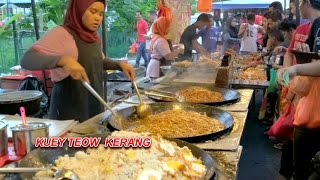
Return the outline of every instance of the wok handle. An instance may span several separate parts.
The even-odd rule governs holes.
[[[45,168],[0,168],[0,173],[33,173],[41,171],[46,171],[51,169]]]
[[[149,92],[159,93],[165,95],[171,96],[175,96],[176,94],[171,92],[165,91],[154,89],[147,89],[149,90],[145,90]]]
[[[116,116],[118,115],[112,110],[112,109],[99,94],[90,86],[92,85],[89,85],[86,81],[82,81],[82,83],[87,90],[101,103],[110,111]]]

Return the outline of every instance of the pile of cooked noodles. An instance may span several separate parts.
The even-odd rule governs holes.
[[[211,134],[220,131],[224,129],[224,125],[217,120],[201,114],[196,112],[192,112],[176,109],[173,110],[165,111],[158,114],[152,115],[138,121],[138,125],[132,130],[135,132],[149,132],[153,134],[159,134],[162,136],[171,138],[190,137]]]
[[[184,98],[186,102],[195,103],[207,103],[216,102],[220,102],[224,101],[224,98],[221,92],[217,92],[211,91],[205,88],[201,87],[193,86],[195,87],[190,87],[186,89],[178,91],[177,94],[177,95],[182,97]]]
[[[105,180],[140,180],[149,179],[162,180],[185,179],[200,180],[204,179],[206,174],[211,169],[207,169],[202,160],[194,156],[188,147],[180,147],[174,142],[166,140],[158,136],[152,136],[146,133],[138,133],[123,131],[117,131],[112,133],[111,137],[134,138],[134,137],[143,138],[147,137],[151,138],[152,143],[150,148],[105,148],[102,144],[97,148],[88,149],[87,151],[77,151],[74,156],[70,156],[66,155],[58,158],[55,162],[54,167],[56,169],[65,169],[72,170],[82,180],[94,180],[98,179]],[[35,179],[44,180],[53,179],[54,172],[50,170],[48,171],[41,171],[37,173]]]

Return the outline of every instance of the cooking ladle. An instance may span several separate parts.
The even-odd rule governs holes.
[[[70,170],[64,169],[46,168],[27,168],[21,167],[23,168],[0,168],[0,173],[36,173],[40,171],[47,171],[52,170],[54,173],[54,178],[57,179],[63,179],[78,180],[80,179],[77,174]]]
[[[121,130],[123,127],[123,123],[125,119],[125,118],[119,114],[113,111],[113,110],[105,101],[86,81],[82,81],[82,83],[87,90],[102,104],[115,116],[115,120],[117,121],[120,126]]]
[[[133,80],[132,83],[135,89],[140,102],[138,106],[136,108],[138,117],[140,118],[144,118],[150,115],[152,115],[152,109],[150,105],[143,103],[141,96],[141,95],[135,82]]]

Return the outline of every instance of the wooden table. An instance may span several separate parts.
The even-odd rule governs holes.
[[[251,105],[253,105],[249,108],[252,110],[256,109],[255,108],[255,99],[256,101],[255,96],[257,91],[261,90],[263,91],[263,95],[265,94],[268,87],[268,85],[258,85],[242,84],[231,84],[231,88],[236,89],[250,89],[254,90],[254,93],[252,99]]]

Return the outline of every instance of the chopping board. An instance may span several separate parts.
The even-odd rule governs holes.
[[[57,137],[61,136],[70,130],[73,126],[77,124],[79,122],[72,120],[68,120],[62,121],[45,119],[33,118],[28,118],[27,116],[27,121],[30,122],[39,122],[43,123],[50,124],[49,129],[49,137]],[[10,128],[22,123],[21,117],[19,116],[17,116],[5,115],[3,119],[2,120],[7,122],[8,124],[7,133],[8,131],[8,137],[9,139],[12,138],[12,132]]]

